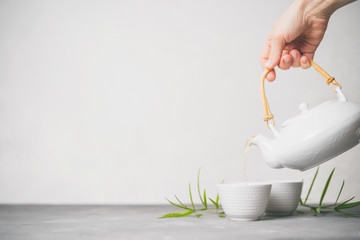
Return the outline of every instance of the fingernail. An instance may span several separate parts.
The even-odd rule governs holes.
[[[284,63],[286,64],[290,64],[291,63],[290,59],[284,59]]]
[[[293,59],[297,59],[298,57],[299,56],[295,53],[290,54],[292,55]]]
[[[270,67],[272,63],[272,62],[269,58],[265,64],[265,67]]]
[[[307,63],[307,59],[306,58],[302,58],[301,61],[304,65],[305,64]]]

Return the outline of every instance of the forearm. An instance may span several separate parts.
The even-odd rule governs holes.
[[[311,19],[311,17],[316,16],[314,17],[328,18],[338,9],[350,3],[356,1],[354,0],[296,0],[301,8],[302,8],[305,14],[306,18]]]

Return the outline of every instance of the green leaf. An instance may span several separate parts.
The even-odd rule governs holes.
[[[189,182],[189,193],[191,202],[193,209],[194,210],[195,210],[195,206],[193,201],[191,189],[191,185]]]
[[[335,211],[345,217],[354,217],[359,218],[360,216],[360,214],[347,213],[343,212],[338,209],[335,209]]]
[[[219,209],[219,194],[217,194],[216,199],[216,205],[214,202],[214,204],[217,208],[215,209]],[[225,180],[224,178],[221,182],[221,184],[223,184]]]
[[[311,209],[310,207],[310,214],[314,216],[317,216],[317,212],[316,208],[312,207]]]
[[[170,213],[165,215],[161,217],[159,217],[159,219],[166,218],[184,217],[192,214],[193,212],[194,214],[194,210],[186,210],[188,211],[180,212]]]
[[[337,206],[336,205],[335,210],[338,209],[342,208],[341,207],[349,202],[355,198],[355,196],[353,196],[353,197],[341,203]]]
[[[302,205],[304,204],[301,198],[300,198],[299,202],[301,206]]]
[[[317,208],[312,206],[311,205],[305,204],[303,202],[302,206],[310,208]]]
[[[360,216],[360,214],[345,213],[337,209],[335,209],[335,211],[345,217],[354,217],[359,218]]]
[[[219,215],[218,216],[222,218],[225,218],[226,217],[225,212],[221,212],[217,214]]]
[[[342,185],[339,192],[336,200],[334,204],[334,207],[336,205],[341,194],[344,186],[345,181],[343,179]]]
[[[192,210],[191,209],[185,206],[179,205],[173,202],[166,198],[165,198],[169,203],[177,207],[188,210]]]
[[[335,211],[344,217],[348,217],[346,214],[341,211],[337,209],[335,209]]]
[[[179,199],[176,195],[175,193],[174,195],[175,197],[180,204],[187,209],[191,209],[189,208],[179,200]]]
[[[304,201],[304,203],[305,205],[307,201],[311,191],[316,178],[318,174],[319,168],[318,166],[316,172],[314,176],[311,184],[306,197]]]
[[[206,191],[204,188],[204,200],[203,205],[204,203],[205,208],[208,208],[207,202]]]
[[[320,199],[319,206],[319,212],[322,204],[322,203],[327,191],[329,185],[332,177],[335,170],[335,167],[330,174],[325,185]]]
[[[207,208],[203,208],[199,209],[196,209],[196,211],[205,211],[209,209]]]
[[[214,205],[217,211],[218,208],[219,210],[219,206],[213,199],[209,198],[209,199]]]
[[[334,204],[331,204],[327,205],[323,205],[322,204],[321,209],[334,208]]]
[[[223,211],[219,213],[218,212],[218,216],[222,218],[225,218],[226,216],[224,211]]]
[[[352,208],[360,205],[360,201],[356,202],[355,202],[342,205],[337,208],[340,209]]]
[[[198,192],[200,200],[205,207],[206,207],[203,199],[202,198],[200,188],[200,170],[201,170],[199,167],[197,179],[197,184]]]
[[[196,217],[200,218],[203,214],[196,214]]]

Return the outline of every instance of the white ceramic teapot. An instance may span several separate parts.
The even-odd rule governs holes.
[[[326,80],[328,84],[336,93],[338,99],[327,101],[313,108],[309,108],[308,103],[301,103],[299,107],[302,113],[284,122],[280,130],[275,129],[274,123],[267,123],[273,116],[269,108],[264,89],[264,80],[269,70],[264,71],[261,81],[261,90],[263,99],[264,119],[274,135],[273,139],[267,138],[261,135],[256,136],[250,140],[250,144],[259,147],[266,162],[271,168],[282,168],[284,167],[303,171],[309,169],[335,157],[357,145],[360,140],[360,106],[348,101],[342,92],[341,87],[335,80],[316,64],[312,60],[311,64]]]

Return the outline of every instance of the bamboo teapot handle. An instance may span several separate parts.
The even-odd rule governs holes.
[[[267,75],[271,70],[272,69],[265,69],[261,77],[260,87],[261,93],[263,110],[264,114],[264,121],[265,121],[268,128],[270,128],[268,121],[272,120],[274,126],[275,124],[274,117],[270,109],[265,93],[265,89],[264,85],[265,79]],[[311,66],[315,68],[315,69],[325,80],[328,86],[329,85],[332,89],[332,90],[336,92],[336,90],[331,84],[338,86],[341,90],[341,85],[336,81],[334,77],[331,76],[326,72],[318,65],[314,62],[315,61],[310,60]]]

